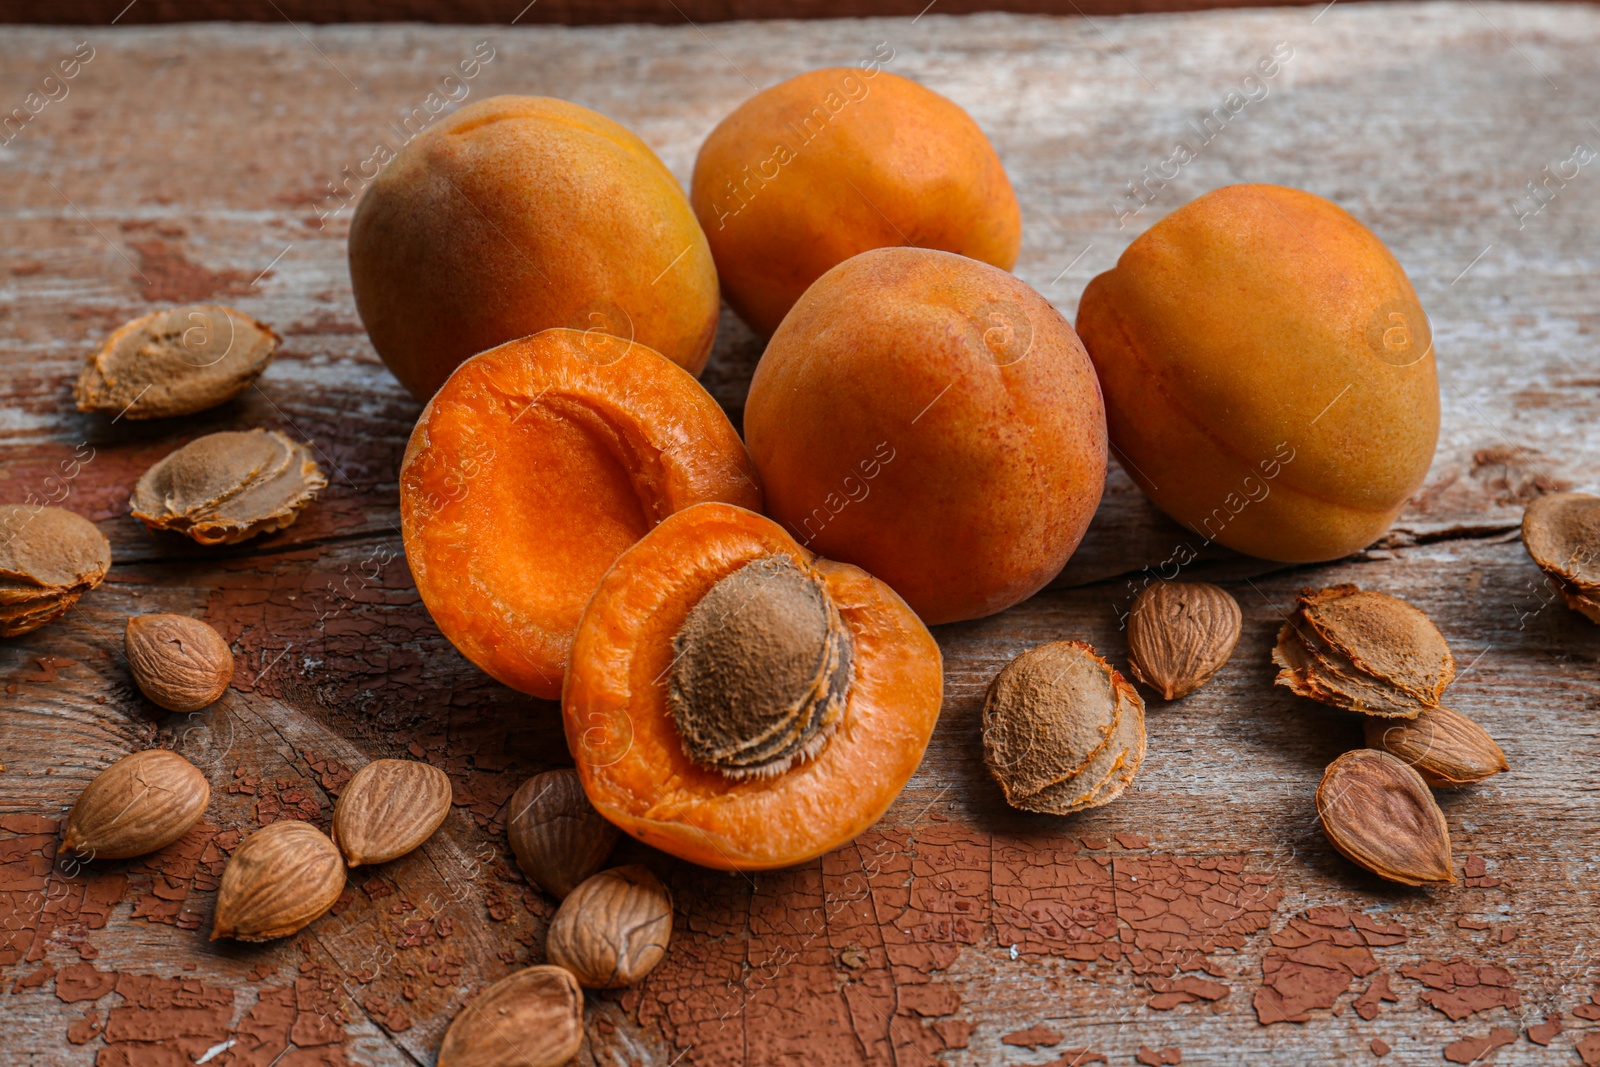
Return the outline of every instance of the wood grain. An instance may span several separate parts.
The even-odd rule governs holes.
[[[130,8],[126,0],[0,0],[0,23],[41,23],[86,25],[171,23],[188,21],[303,22],[317,23],[398,22],[482,24],[608,24],[633,22],[677,25],[737,20],[915,16],[928,6],[927,0],[541,0],[533,5],[524,0],[217,0],[142,0]],[[1276,0],[942,0],[938,10],[944,14],[968,14],[985,11],[1085,16],[1277,6]],[[1308,4],[1314,0],[1291,0]]]
[[[1016,272],[1071,316],[1081,287],[1149,223],[1203,190],[1245,179],[1297,185],[1333,198],[1372,226],[1408,269],[1433,322],[1442,378],[1443,433],[1429,481],[1384,543],[1337,565],[1289,568],[1210,551],[1186,573],[1223,583],[1244,605],[1244,635],[1232,662],[1192,697],[1149,707],[1150,756],[1132,790],[1112,806],[1062,820],[1008,811],[980,766],[976,724],[984,687],[1006,658],[1045,639],[1080,637],[1125,664],[1120,617],[1140,583],[1186,538],[1115,469],[1095,527],[1055,588],[995,618],[939,628],[948,685],[943,718],[923,766],[885,820],[853,845],[801,868],[749,877],[700,871],[624,842],[616,860],[651,864],[679,902],[672,953],[638,990],[590,995],[586,1062],[605,1064],[1018,1064],[1157,1061],[1173,1048],[1186,1064],[1364,1062],[1380,1037],[1398,1063],[1440,1063],[1501,1026],[1515,1039],[1478,1062],[1576,1063],[1600,1057],[1594,840],[1600,831],[1600,630],[1559,606],[1514,538],[1522,502],[1557,485],[1600,490],[1600,183],[1592,164],[1556,185],[1545,207],[1517,199],[1580,144],[1599,145],[1600,11],[1574,5],[1445,3],[1083,20],[998,15],[692,27],[15,29],[0,37],[1,116],[85,40],[93,51],[68,88],[0,146],[0,498],[63,498],[113,541],[112,577],[59,623],[0,648],[0,993],[7,1019],[0,1060],[31,1064],[428,1064],[459,1005],[509,969],[539,960],[552,905],[517,874],[502,831],[506,798],[530,773],[568,761],[553,708],[493,684],[444,642],[416,597],[397,538],[396,463],[418,408],[387,375],[356,321],[343,256],[349,209],[331,193],[480,40],[495,50],[469,92],[564,95],[627,123],[685,180],[700,139],[755,86],[892,47],[889,69],[916,77],[967,107],[994,140],[1023,202],[1025,248]],[[1361,738],[1357,722],[1273,687],[1267,649],[1296,588],[1350,580],[1407,598],[1437,619],[1462,669],[1446,698],[1501,741],[1513,770],[1479,787],[1442,795],[1463,882],[1444,890],[1408,891],[1368,878],[1330,851],[1316,828],[1310,799],[1323,766]],[[217,873],[243,831],[284,816],[326,823],[341,786],[366,759],[410,754],[450,773],[456,810],[420,853],[356,875],[335,912],[287,943],[242,947],[206,941]],[[174,424],[133,424],[76,414],[68,388],[86,351],[117,324],[160,304],[207,297],[232,302],[285,335],[284,351],[255,388],[220,410]],[[291,529],[214,552],[145,531],[125,513],[131,483],[147,465],[195,434],[260,424],[313,439],[333,484]],[[86,780],[120,754],[154,742],[176,747],[209,773],[215,798],[203,826],[156,858],[79,869],[53,859],[58,820]],[[196,717],[160,716],[131,687],[119,649],[128,615],[188,611],[218,626],[240,659],[234,690]],[[1123,196],[1281,40],[1295,48],[1282,73],[1136,214]],[[737,421],[759,344],[726,314],[705,383]],[[1545,1049],[1529,1030],[1555,1012],[1566,1027]]]

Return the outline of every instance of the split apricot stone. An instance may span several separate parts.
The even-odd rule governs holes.
[[[999,158],[978,125],[960,106],[920,84],[869,65],[865,68],[829,68],[806,73],[762,91],[743,103],[714,129],[699,151],[691,185],[691,201],[709,240],[728,302],[756,332],[769,337],[801,294],[824,272],[854,255],[874,248],[912,244],[958,253],[1010,270],[1017,258],[1021,234],[1019,205]]]
[[[650,148],[628,129],[582,106],[543,97],[498,96],[465,106],[412,139],[366,188],[352,219],[349,241],[350,271],[358,311],[378,352],[401,383],[419,399],[428,399],[459,363],[482,350],[550,328],[596,329],[641,342],[697,375],[707,360],[720,312],[717,279],[709,248],[680,185]]]
[[[964,257],[926,249],[885,247],[853,257],[818,279],[783,321],[757,366],[744,413],[748,444],[766,490],[769,513],[811,550],[864,568],[893,587],[929,625],[991,614],[1030,596],[1057,574],[1080,541],[1101,497],[1106,469],[1105,419],[1093,368],[1071,326],[1043,297],[1005,271]]]
[[[1399,262],[1373,233],[1337,205],[1310,193],[1271,185],[1237,185],[1209,192],[1156,223],[1125,250],[1116,267],[1090,281],[1079,304],[1077,327],[1101,377],[1111,438],[1128,473],[1161,509],[1203,537],[1254,556],[1290,562],[1328,561],[1364,547],[1383,533],[1422,484],[1432,460],[1439,429],[1439,394],[1429,322]]]
[[[769,519],[735,506],[707,502],[676,512],[621,555],[600,583],[579,624],[563,696],[566,736],[590,802],[608,820],[655,848],[710,868],[750,870],[790,866],[834,849],[869,828],[893,802],[920,762],[940,711],[943,664],[937,644],[913,612],[888,586],[856,567],[815,557]]]
[[[641,344],[595,332],[555,329],[497,347],[464,363],[426,405],[411,436],[401,468],[401,520],[407,557],[419,592],[440,629],[464,655],[495,678],[523,692],[550,699],[559,697],[571,640],[586,600],[617,556],[667,515],[701,501],[727,501],[759,509],[762,499],[745,447],[720,407],[688,373]]]

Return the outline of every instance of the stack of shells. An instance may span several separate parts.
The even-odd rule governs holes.
[[[1280,668],[1277,681],[1302,696],[1364,715],[1365,748],[1345,753],[1328,767],[1315,795],[1319,819],[1330,843],[1346,858],[1390,880],[1413,886],[1454,881],[1449,830],[1430,788],[1460,788],[1508,769],[1503,751],[1479,725],[1441,703],[1444,690],[1455,677],[1455,663],[1445,639],[1425,613],[1397,598],[1346,584],[1303,593],[1280,634],[1272,659]]]
[[[1300,595],[1297,609],[1281,630],[1272,660],[1281,668],[1277,681],[1300,695],[1329,705],[1377,717],[1412,719],[1425,709],[1439,708],[1442,692],[1455,676],[1455,665],[1446,641],[1426,615],[1402,600],[1346,584]]]
[[[101,583],[111,564],[110,542],[87,519],[60,508],[25,504],[0,505],[0,637],[14,637],[35,630],[69,611],[82,594]]]
[[[1455,676],[1455,661],[1443,636],[1423,612],[1397,598],[1346,584],[1300,595],[1297,609],[1282,628],[1272,659],[1280,667],[1277,683],[1313,700],[1363,714],[1367,745],[1403,759],[1433,788],[1447,788],[1473,784],[1508,768],[1502,750],[1480,726],[1441,702],[1443,692]]]
[[[983,715],[984,760],[1012,806],[1023,810],[1062,815],[1103,805],[1117,798],[1132,782],[1146,751],[1143,702],[1131,683],[1083,642],[1059,641],[1039,646],[1016,657],[996,677],[989,688]]]

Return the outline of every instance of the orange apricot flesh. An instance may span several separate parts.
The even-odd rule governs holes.
[[[791,866],[841,846],[871,826],[888,808],[918,766],[938,717],[942,696],[942,663],[938,646],[914,613],[890,588],[856,567],[821,559],[801,547],[777,523],[738,507],[708,502],[675,513],[622,555],[595,591],[578,629],[562,701],[566,735],[586,792],[600,814],[650,846],[698,864],[721,869],[755,870]],[[773,777],[736,780],[689,760],[668,705],[667,678],[675,657],[673,640],[693,607],[717,582],[751,561],[781,555],[822,580],[844,620],[855,656],[844,716],[820,753]]]
[[[577,619],[601,577],[623,551],[671,513],[701,501],[720,500],[760,508],[761,496],[745,449],[724,413],[693,377],[651,349],[603,334],[558,328],[500,346],[463,363],[426,406],[409,441],[401,471],[401,520],[407,556],[419,592],[441,630],[463,654],[496,679],[534,696],[557,699]]]

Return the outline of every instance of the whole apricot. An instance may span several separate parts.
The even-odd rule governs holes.
[[[1043,297],[1005,271],[948,252],[903,247],[871,250],[834,267],[806,291],[771,339],[754,375],[745,412],[746,439],[767,495],[768,511],[810,550],[861,567],[886,582],[929,624],[979,617],[1005,608],[1036,592],[1057,573],[1079,543],[1102,494],[1106,464],[1105,416],[1092,366],[1071,326]]]
[[[915,82],[870,66],[866,68],[829,68],[805,73],[754,95],[721,122],[701,146],[691,184],[691,201],[709,240],[728,303],[761,335],[769,336],[802,293],[828,269],[861,252],[880,247],[912,244],[958,253],[1010,270],[1020,245],[1020,210],[1001,162],[980,128],[960,106]]]
[[[357,307],[375,348],[401,383],[420,399],[428,399],[464,359],[502,343],[550,328],[594,329],[639,342],[697,375],[708,357],[719,313],[717,281],[707,242],[676,180],[646,144],[622,126],[579,105],[542,97],[498,96],[468,105],[417,135],[383,168],[356,206],[349,237],[350,270]]]
[[[1080,302],[1077,325],[1104,389],[1111,440],[1130,475],[1161,509],[1208,540],[1267,559],[1304,562],[1337,558],[1368,545],[1386,529],[1426,477],[1439,431],[1439,396],[1430,324],[1400,264],[1378,238],[1342,208],[1311,193],[1270,185],[1237,185],[1209,192],[1160,220],[1126,249],[1115,268],[1092,279]]]

